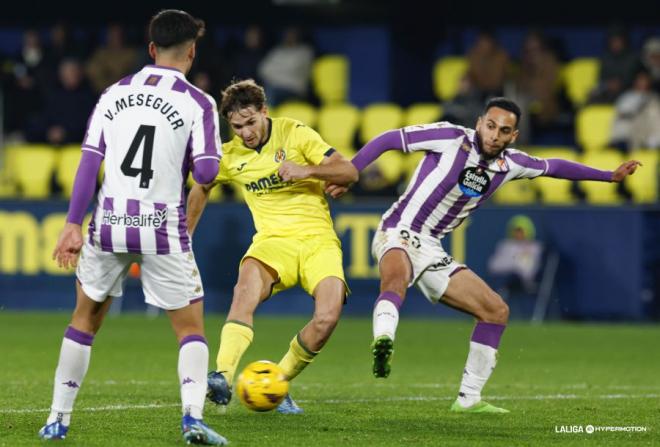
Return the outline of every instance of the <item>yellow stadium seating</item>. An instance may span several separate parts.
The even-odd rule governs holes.
[[[443,113],[441,104],[431,103],[416,103],[408,107],[405,113],[403,125],[407,126],[419,124],[431,123],[439,121]]]
[[[333,54],[319,57],[314,62],[312,68],[312,77],[313,89],[315,93],[320,99],[323,104],[328,104],[341,103],[347,101],[350,72],[349,74],[349,62],[347,57],[342,55]]]
[[[8,161],[8,166],[16,183],[21,197],[28,198],[47,198],[50,194],[50,184],[52,175],[55,169],[58,156],[57,150],[51,146],[31,144],[29,145],[11,146],[6,148]]]
[[[457,56],[449,56],[439,59],[436,63],[433,72],[433,81],[435,96],[442,101],[447,101],[453,99],[458,92],[461,80],[467,71],[468,65],[466,58]]]
[[[528,204],[536,202],[536,192],[533,183],[539,180],[528,181],[530,180],[521,179],[508,182],[499,188],[493,197],[494,203],[510,205],[517,205]]]
[[[16,187],[9,164],[10,164],[9,155],[6,151],[0,149],[0,198],[13,198],[16,194]]]
[[[385,131],[393,129],[400,128],[403,123],[403,113],[401,108],[397,105],[393,103],[374,103],[364,108],[362,114],[362,123],[360,131],[360,140],[363,144],[367,142]]]
[[[567,95],[574,106],[581,106],[588,100],[589,93],[597,86],[600,67],[599,59],[595,58],[586,58],[576,58],[566,64],[563,69],[562,73]]]
[[[360,139],[363,144],[374,138],[380,134],[388,130],[400,128],[403,122],[403,113],[401,109],[398,105],[391,103],[376,103],[363,108],[362,125],[360,131]],[[400,179],[403,172],[405,155],[400,151],[387,151],[378,158],[374,163],[378,168],[387,184],[394,184]]]
[[[289,117],[301,121],[306,125],[312,127],[316,126],[317,114],[315,107],[308,103],[299,101],[289,102],[280,105],[273,111],[271,111],[272,116],[277,117]]]
[[[532,180],[533,187],[540,193],[543,202],[549,204],[566,205],[575,203],[575,199],[571,191],[572,181],[547,177],[539,177]],[[529,151],[530,155],[542,158],[559,158],[571,161],[577,161],[578,155],[572,148],[534,148]]]
[[[317,129],[324,140],[336,149],[343,155],[350,158],[354,152],[354,139],[359,124],[360,114],[357,108],[349,104],[338,104],[320,107],[317,122]]]
[[[637,160],[641,162],[643,166],[639,167],[633,175],[626,178],[625,185],[632,195],[634,202],[650,204],[658,202],[658,178],[660,174],[660,156],[657,149],[639,149],[632,152],[625,158],[629,160]]]
[[[587,152],[601,150],[608,147],[609,143],[612,124],[615,114],[615,110],[613,106],[609,105],[588,105],[579,110],[577,114],[575,123],[576,127],[576,139],[579,145]]]
[[[68,198],[71,197],[74,182],[82,151],[80,145],[69,145],[59,149],[60,153],[56,168],[56,181],[61,188],[64,196]]]
[[[622,199],[619,195],[617,190],[618,186],[616,183],[589,181],[583,181],[579,183],[581,189],[586,194],[586,198],[588,203],[599,205],[612,205],[621,203]],[[597,152],[589,152],[584,154],[581,159],[581,163],[602,170],[614,170],[623,162],[623,157],[620,152],[610,149]]]

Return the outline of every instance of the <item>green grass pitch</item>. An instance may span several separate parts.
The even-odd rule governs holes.
[[[306,412],[297,416],[250,412],[234,400],[223,416],[207,405],[204,420],[230,440],[232,446],[444,446],[633,445],[660,445],[660,328],[651,325],[551,324],[538,326],[512,321],[504,335],[498,365],[484,392],[485,399],[512,411],[507,415],[456,415],[447,411],[458,389],[473,324],[467,321],[401,319],[390,378],[374,380],[370,371],[371,324],[368,318],[344,318],[317,360],[292,383],[292,395]],[[181,446],[179,400],[176,369],[177,345],[165,316],[149,320],[140,314],[109,317],[95,341],[90,368],[78,399],[68,437],[61,446]],[[51,382],[68,315],[0,312],[0,446],[42,446],[36,434],[46,417],[52,392]],[[295,332],[305,324],[305,318],[257,317],[255,340],[240,365],[259,359],[279,360]],[[207,315],[206,325],[213,366],[223,315]],[[643,427],[645,431],[606,431],[608,427]],[[595,433],[565,431],[584,429],[589,425],[595,426]]]

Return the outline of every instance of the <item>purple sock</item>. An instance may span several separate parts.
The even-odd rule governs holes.
[[[476,324],[472,334],[471,341],[489,346],[495,349],[498,349],[501,337],[506,325],[494,323],[480,322]]]
[[[380,301],[384,300],[389,301],[399,310],[403,302],[402,298],[397,294],[393,292],[389,291],[386,291],[381,293],[375,303],[376,306]]]

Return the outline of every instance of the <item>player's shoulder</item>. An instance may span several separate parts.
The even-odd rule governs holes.
[[[412,133],[423,132],[429,136],[438,135],[438,136],[442,135],[453,136],[457,138],[461,136],[465,136],[472,137],[474,134],[474,129],[469,128],[446,121],[437,121],[439,122],[417,124],[406,126],[402,129],[406,133]]]
[[[272,124],[274,132],[283,133],[288,133],[300,128],[307,127],[304,123],[298,120],[292,118],[286,117],[271,117]]]
[[[502,153],[502,157],[510,159],[514,159],[522,157],[531,158],[537,158],[522,150],[515,148],[507,147]]]

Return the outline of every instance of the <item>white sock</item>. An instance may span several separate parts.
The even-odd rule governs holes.
[[[458,400],[459,404],[464,407],[469,407],[477,403],[481,400],[481,392],[496,365],[497,359],[497,350],[490,346],[471,341],[470,348],[460,388]]]
[[[189,413],[193,417],[197,419],[202,419],[203,409],[207,388],[207,374],[209,353],[206,341],[202,336],[193,335],[184,338],[181,342],[178,363],[178,372],[180,384],[182,407],[183,414]]]
[[[394,340],[399,318],[399,312],[395,304],[388,300],[384,299],[380,299],[375,305],[373,313],[373,332],[374,338],[384,335],[388,336],[393,340]]]
[[[91,353],[91,345],[81,344],[69,338],[65,337],[62,342],[58,365],[55,373],[53,399],[50,414],[47,420],[47,424],[51,424],[59,419],[63,425],[68,426],[70,425],[71,414],[76,397],[88,369]]]

